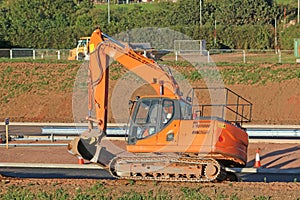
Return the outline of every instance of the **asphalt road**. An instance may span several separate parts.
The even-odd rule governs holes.
[[[99,169],[66,169],[58,168],[60,169],[47,168],[49,169],[41,168],[16,168],[10,167],[8,168],[0,168],[0,174],[4,175],[5,176],[19,178],[69,178],[90,179],[114,179],[110,174],[108,171]]]
[[[10,177],[23,178],[69,178],[74,179],[72,178],[85,179],[114,179],[109,172],[103,169],[86,169],[64,168],[40,168],[18,167],[2,167],[0,170],[0,174]],[[243,182],[298,182],[300,179],[300,173],[296,173],[294,174],[290,172],[288,173],[277,173],[273,171],[267,172],[267,169],[266,172],[257,172],[259,173],[250,172],[252,173],[242,172],[237,173],[237,174]]]

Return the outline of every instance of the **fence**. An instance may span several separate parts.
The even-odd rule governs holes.
[[[162,60],[166,59],[171,60],[183,60],[185,55],[189,54],[193,54],[193,56],[199,56],[204,57],[200,60],[205,60],[206,62],[223,63],[221,62],[236,63],[295,63],[296,61],[293,50],[279,50],[275,52],[274,50],[255,50],[219,49],[212,49],[208,51],[202,50],[198,50],[198,52],[180,49],[169,50],[167,55],[162,56]],[[18,58],[25,59],[34,59],[57,60],[67,60],[69,55],[69,49],[63,49],[59,50],[55,49],[39,49],[17,48],[11,49],[0,49],[0,58],[7,58],[14,59]],[[164,52],[165,55],[165,51],[160,51]]]
[[[71,50],[65,49],[60,50],[52,49],[38,49],[20,48],[15,48],[11,49],[0,49],[0,58],[8,58],[13,59],[17,58],[24,59],[38,59],[57,60],[67,60],[69,55],[69,51]]]
[[[296,61],[293,50],[279,50],[275,52],[274,50],[246,50],[226,49],[212,49],[208,51],[200,51],[196,54],[203,57],[201,60],[210,63],[212,62],[217,63],[254,63],[295,63]],[[190,55],[190,51],[184,51],[175,51],[175,60],[177,61],[184,58],[188,55]],[[193,56],[196,56],[195,52]]]

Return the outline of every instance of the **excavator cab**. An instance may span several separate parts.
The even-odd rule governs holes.
[[[131,145],[135,144],[139,140],[141,140],[152,136],[159,132],[167,126],[173,119],[177,119],[180,117],[180,113],[175,111],[179,110],[174,108],[179,106],[178,105],[177,101],[169,98],[161,97],[152,98],[146,97],[148,98],[142,98],[137,101],[134,106],[135,109],[133,110],[131,119],[131,123],[128,136],[128,144]]]

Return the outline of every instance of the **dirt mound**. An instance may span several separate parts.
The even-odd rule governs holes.
[[[33,122],[73,122],[72,103],[72,96],[74,81],[80,64],[54,64],[32,63],[3,63],[0,63],[3,83],[9,83],[4,87],[0,87],[0,95],[2,99],[0,103],[0,121],[8,117],[13,121],[18,122],[32,121]],[[263,85],[259,84],[250,85],[227,85],[227,87],[249,100],[253,103],[253,124],[300,124],[300,95],[300,78],[294,78],[294,79],[278,82],[271,83],[269,82]],[[112,84],[110,88],[110,96],[113,91],[113,87],[117,80],[112,80]],[[128,99],[120,99],[120,104],[124,102],[127,104]],[[114,116],[110,115],[109,122],[114,122]],[[195,82],[193,85],[198,86]],[[123,113],[128,113],[127,110]]]

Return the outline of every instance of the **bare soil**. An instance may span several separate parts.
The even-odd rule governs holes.
[[[74,179],[70,180],[62,179],[18,179],[0,176],[0,194],[4,194],[13,186],[19,186],[27,189],[33,192],[44,191],[53,191],[57,189],[63,189],[69,191],[70,194],[75,194],[78,189],[90,188],[93,184],[100,183],[104,185],[111,199],[116,199],[121,196],[126,192],[135,191],[144,194],[148,194],[148,190],[152,190],[154,197],[163,192],[171,195],[173,199],[184,199],[182,188],[192,188],[197,189],[199,193],[206,194],[212,199],[224,197],[220,199],[255,199],[295,199],[300,198],[300,183],[255,183],[233,182],[196,184],[190,183],[171,183],[137,182],[133,184],[128,181],[120,180],[92,180]],[[294,79],[277,83],[267,83],[264,85],[228,85],[227,87],[249,100],[253,103],[253,119],[252,124],[287,124],[300,125],[300,79]],[[2,102],[0,106],[0,121],[8,117],[15,122],[73,122],[72,109],[72,89],[61,91],[55,90],[45,87],[41,93],[36,90],[30,90],[25,94],[16,95],[8,100],[6,103]],[[262,149],[260,153],[262,166],[266,168],[295,169],[300,168],[300,146],[296,144],[250,143],[248,153],[248,162],[247,167],[252,167],[254,162],[256,148]],[[23,162],[46,163],[77,163],[77,158],[68,154],[65,147],[46,147],[32,148],[16,147],[11,149],[0,148],[0,162]],[[66,65],[58,64],[52,66],[52,71],[60,77],[55,81],[63,81],[65,74],[59,72],[66,68]],[[22,69],[28,67],[26,62],[19,64],[13,64]],[[0,63],[0,68],[12,64],[10,63]],[[8,91],[0,90],[0,96]],[[119,101],[126,104],[127,100]],[[114,122],[111,117],[108,122]],[[74,72],[73,68],[70,72]]]
[[[286,183],[282,182],[257,182],[253,183],[249,182],[233,182],[211,183],[173,183],[146,181],[137,181],[133,182],[126,180],[106,180],[84,179],[23,179],[0,176],[0,184],[1,186],[0,195],[5,193],[13,188],[17,191],[24,189],[35,194],[42,192],[52,193],[58,190],[63,190],[69,194],[70,199],[76,195],[78,191],[89,191],[93,187],[101,185],[101,194],[108,199],[116,199],[124,197],[131,199],[135,197],[128,194],[137,194],[149,197],[149,191],[151,191],[150,197],[155,198],[165,195],[172,199],[195,199],[197,194],[198,199],[204,198],[209,199],[298,199],[300,196],[300,184],[296,182],[290,182]],[[296,169],[300,167],[300,145],[296,143],[287,144],[265,143],[250,143],[248,150],[248,160],[247,167],[253,167],[255,157],[256,149],[260,148],[260,154],[261,164],[263,168]],[[67,152],[65,147],[38,147],[34,148],[26,147],[15,147],[7,149],[0,147],[1,155],[0,162],[38,163],[78,164],[78,159]],[[118,141],[113,141],[114,144],[124,147],[124,142]],[[100,192],[95,198],[100,198]],[[85,160],[85,164],[90,163]]]
[[[8,102],[0,102],[0,121],[4,121],[8,116],[13,122],[26,122],[30,121],[37,122],[74,122],[72,110],[73,85],[72,81],[65,81],[75,79],[77,67],[70,68],[65,64],[39,64],[25,63],[0,63],[0,69],[12,65],[15,69],[11,76],[17,76],[14,74],[21,74],[16,81],[17,85],[28,84],[37,85],[41,79],[45,79],[48,84],[39,87],[35,86],[25,93],[16,94],[9,98]],[[224,85],[248,100],[253,103],[252,124],[291,124],[295,125],[300,124],[300,93],[300,78],[272,83],[269,82],[263,85],[254,84],[244,85]],[[31,73],[34,73],[33,67],[39,73],[44,74],[44,77],[35,75],[29,77],[23,74],[27,70],[32,70]],[[110,95],[114,90],[114,85],[118,82],[112,79],[109,91]],[[10,92],[4,89],[0,89],[0,97]],[[126,110],[128,99],[119,99],[120,104],[126,104]],[[63,86],[60,84],[68,85],[68,89],[57,89]],[[203,86],[203,83],[193,83],[192,86]],[[114,122],[112,115],[109,115],[108,122]],[[147,93],[144,88],[143,92]],[[127,110],[123,112],[127,113]]]
[[[274,200],[291,199],[298,199],[300,195],[300,183],[236,183],[238,182],[208,183],[197,184],[191,183],[148,182],[144,181],[132,182],[125,180],[112,180],[108,181],[104,180],[78,179],[15,179],[2,177],[0,179],[1,191],[11,191],[12,186],[20,191],[23,188],[32,193],[37,194],[42,192],[45,193],[55,194],[55,191],[67,191],[69,198],[54,198],[57,199],[74,199],[74,197],[78,191],[88,191],[98,185],[99,188],[93,192],[89,199],[175,199],[173,200],[182,199],[239,199],[243,200],[258,199],[270,199]],[[136,193],[141,195],[139,197]],[[162,198],[166,196],[169,198]]]

